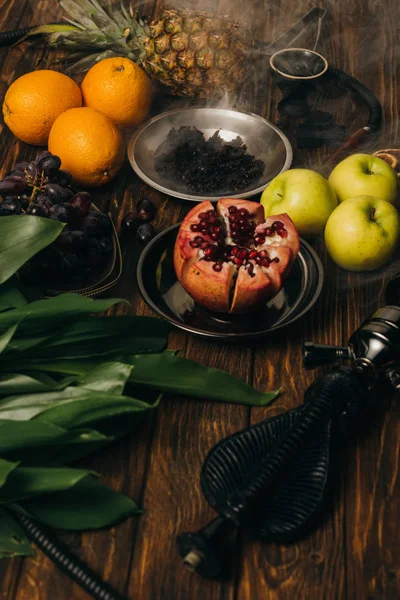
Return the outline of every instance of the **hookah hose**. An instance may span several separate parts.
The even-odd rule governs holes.
[[[28,34],[32,30],[36,27],[31,25],[30,27],[20,28],[15,30],[11,30],[6,32],[0,32],[0,47],[5,47],[10,45],[15,44]]]
[[[125,598],[112,588],[75,556],[61,543],[59,539],[50,532],[43,526],[32,519],[22,514],[13,512],[12,516],[17,519],[29,539],[37,545],[53,562],[56,566],[73,580],[84,590],[96,600],[125,600]]]
[[[365,103],[369,111],[369,117],[368,124],[358,129],[347,138],[343,145],[338,148],[327,160],[325,164],[329,164],[338,160],[344,151],[352,149],[358,146],[362,139],[367,134],[377,132],[380,128],[382,120],[382,108],[380,103],[376,96],[358,80],[340,69],[332,66],[330,66],[326,73],[336,80],[339,84],[358,95]]]

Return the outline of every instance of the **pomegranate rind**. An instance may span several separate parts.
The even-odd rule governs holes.
[[[236,281],[235,289],[229,313],[242,313],[249,312],[249,305],[253,310],[262,305],[277,294],[280,288],[281,279],[279,273],[272,268],[270,272],[256,265],[254,268],[254,277],[250,277],[247,271],[242,266],[238,271],[238,275]]]
[[[218,272],[213,269],[214,262],[210,262],[202,260],[198,260],[189,267],[184,278],[181,283],[184,288],[199,304],[217,312],[229,312],[231,289],[234,283],[233,279],[237,268],[231,263],[223,263],[222,270]]]
[[[291,218],[285,213],[269,216],[265,221],[257,226],[255,232],[257,234],[263,234],[267,228],[271,227],[274,222],[278,221],[282,222],[288,234],[286,238],[283,238],[276,234],[270,237],[266,237],[265,243],[260,248],[268,249],[268,247],[273,245],[286,246],[290,248],[293,254],[293,261],[296,257],[300,249],[300,238],[297,230]]]

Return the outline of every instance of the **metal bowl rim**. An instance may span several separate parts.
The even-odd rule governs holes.
[[[245,341],[263,338],[272,333],[287,326],[291,325],[306,314],[314,305],[320,296],[323,287],[324,279],[324,270],[322,262],[318,255],[311,245],[302,238],[300,238],[300,243],[307,251],[313,260],[315,264],[317,272],[317,284],[312,296],[299,313],[286,321],[285,319],[276,325],[264,330],[252,333],[214,333],[208,330],[198,329],[190,326],[169,315],[163,310],[152,300],[147,292],[142,274],[143,270],[143,264],[150,252],[152,247],[155,246],[162,237],[180,226],[182,223],[177,223],[160,232],[150,241],[141,254],[139,258],[136,270],[136,277],[138,284],[139,291],[143,299],[152,310],[166,321],[184,331],[206,338],[223,341]]]
[[[194,202],[200,202],[206,200],[217,201],[221,198],[246,198],[260,193],[266,189],[270,182],[252,190],[234,195],[222,196],[197,196],[175,191],[165,187],[152,180],[141,170],[136,161],[134,153],[136,142],[141,134],[151,125],[155,122],[171,115],[191,111],[212,111],[221,110],[228,113],[239,114],[252,117],[263,122],[276,132],[284,144],[286,152],[286,157],[284,165],[275,177],[289,169],[293,160],[293,150],[288,138],[279,128],[263,117],[254,113],[229,109],[205,107],[180,109],[168,111],[154,117],[133,134],[129,140],[127,153],[129,161],[133,169],[140,178],[151,187],[160,191],[166,195]]]

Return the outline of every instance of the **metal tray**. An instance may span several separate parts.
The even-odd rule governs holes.
[[[182,287],[177,279],[173,264],[173,250],[180,224],[177,224],[158,234],[144,249],[137,265],[137,277],[140,293],[148,305],[160,316],[177,327],[193,334],[224,341],[248,341],[263,337],[298,320],[310,310],[317,300],[322,290],[324,274],[322,264],[318,256],[308,243],[302,240],[299,253],[291,272],[279,294],[264,306],[261,310],[243,315],[233,315],[217,313],[195,304],[193,300]]]
[[[223,197],[236,198],[243,198],[252,196],[262,192],[273,178],[290,167],[293,155],[290,143],[286,137],[280,130],[265,119],[258,115],[219,108],[190,108],[167,112],[155,117],[133,135],[128,146],[128,157],[133,169],[141,179],[154,188],[166,194],[179,198],[197,202],[205,200],[216,201]],[[166,179],[157,172],[154,165],[154,157],[157,150],[165,140],[170,130],[183,126],[194,126],[205,134],[206,140],[218,130],[221,138],[228,142],[240,136],[247,147],[249,153],[264,161],[265,167],[263,175],[254,187],[246,188],[239,193],[228,189],[221,190],[213,196],[196,195],[184,186]]]

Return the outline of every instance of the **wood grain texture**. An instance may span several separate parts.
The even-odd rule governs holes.
[[[301,322],[252,345],[227,345],[208,342],[173,329],[168,346],[193,360],[225,370],[264,390],[282,387],[282,394],[272,407],[254,409],[187,398],[166,397],[158,410],[148,416],[141,429],[84,461],[84,465],[99,472],[106,484],[133,497],[145,509],[144,515],[105,531],[78,534],[62,533],[61,537],[89,565],[130,600],[293,600],[391,600],[400,597],[400,584],[398,530],[400,522],[399,481],[399,399],[390,400],[390,393],[382,393],[382,408],[370,432],[347,448],[343,445],[342,467],[331,500],[331,509],[321,526],[305,539],[291,545],[261,544],[240,533],[234,549],[230,578],[222,581],[206,581],[184,571],[175,546],[176,534],[201,528],[213,515],[201,494],[199,479],[200,468],[209,449],[222,438],[250,424],[299,405],[316,373],[302,370],[300,355],[304,340],[343,344],[358,325],[383,302],[385,285],[390,276],[400,270],[400,258],[375,274],[350,274],[335,267],[327,256],[320,239],[313,242],[325,266],[326,276],[323,292],[315,308]],[[400,6],[396,0],[353,0],[323,0],[318,4],[328,9],[317,49],[333,64],[356,76],[380,98],[384,109],[384,123],[379,136],[367,139],[361,148],[367,151],[399,144],[400,72]],[[57,570],[39,550],[33,559],[0,561],[0,600],[85,600],[89,597]],[[231,15],[244,21],[257,40],[273,41],[315,4],[310,0],[220,0],[203,0],[200,8]],[[125,214],[133,209],[139,197],[148,196],[157,206],[156,231],[179,222],[192,205],[160,194],[139,181],[127,162],[115,181],[95,194],[96,205],[109,211],[118,229]],[[255,60],[247,87],[231,102],[236,108],[255,112],[277,122],[280,92],[272,86],[267,58]],[[0,31],[60,19],[58,3],[52,0],[0,0]],[[11,81],[35,68],[54,68],[53,57],[27,46],[0,50],[0,101]],[[135,281],[135,269],[140,249],[135,240],[123,238],[124,275],[110,295],[124,296],[132,305],[112,308],[112,314],[153,314],[141,298]],[[367,112],[360,102],[347,92],[335,99],[325,98],[318,89],[312,97],[313,107],[332,112],[351,132],[366,122]],[[0,173],[6,172],[17,158],[33,157],[37,149],[18,142],[0,120]],[[293,165],[321,169],[330,152],[324,148],[312,152],[296,151]],[[200,0],[148,1],[140,4],[143,14],[158,15],[164,5],[199,8]],[[153,107],[153,113],[183,104],[181,100],[158,96]],[[315,39],[315,32],[308,32],[308,40]]]

